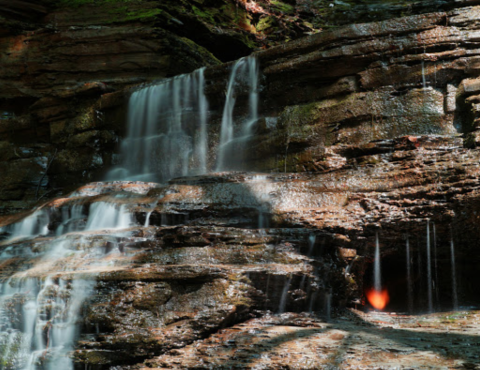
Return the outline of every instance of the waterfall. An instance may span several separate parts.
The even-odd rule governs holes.
[[[107,180],[124,180],[165,181],[174,177],[196,174],[205,173],[207,166],[207,125],[208,103],[204,93],[205,80],[203,68],[192,73],[179,76],[144,88],[134,92],[129,99],[127,120],[128,128],[127,134],[121,145],[121,164],[110,171],[107,175]]]
[[[65,233],[68,233],[82,228],[82,224],[86,216],[83,213],[83,205],[79,204],[77,205],[73,205],[71,208],[67,207],[62,207],[62,222],[57,228],[56,232],[56,236],[59,236]]]
[[[119,206],[113,203],[103,202],[97,202],[90,205],[89,217],[85,229],[89,231],[93,230],[108,229],[125,229],[132,225],[133,222],[131,214],[127,210],[125,205]]]
[[[67,281],[62,278],[47,277],[44,281],[38,278],[23,278],[19,277],[10,279],[0,285],[0,370],[14,369],[33,370],[40,368],[48,370],[73,370],[74,366],[69,354],[73,350],[73,346],[79,335],[78,319],[83,302],[93,292],[94,282],[82,280]],[[16,307],[13,311],[12,304]]]
[[[71,354],[80,333],[81,308],[86,300],[94,291],[96,283],[94,275],[86,280],[82,274],[68,274],[74,271],[78,272],[78,263],[83,256],[90,258],[104,255],[110,242],[95,243],[84,234],[77,233],[105,229],[125,229],[134,224],[134,220],[126,205],[103,201],[91,203],[87,217],[84,213],[84,207],[80,204],[61,208],[62,221],[55,231],[58,238],[53,241],[48,239],[34,242],[39,251],[32,254],[33,263],[0,283],[0,370],[20,369],[25,370],[73,370],[74,366]],[[56,211],[52,208],[41,208],[10,227],[12,237],[4,243],[22,238],[49,235],[49,215]],[[0,262],[12,257],[9,246],[0,256]],[[100,260],[95,263],[95,268],[111,262]],[[74,261],[72,265],[67,264],[68,259]]]
[[[429,220],[427,220],[427,224],[426,235],[427,243],[426,248],[427,246],[427,283],[428,305],[428,312],[433,312],[433,305],[432,284],[432,279],[431,260],[431,256],[430,235],[430,224]]]
[[[133,92],[128,102],[127,133],[121,144],[120,153],[120,164],[114,167],[106,176],[106,180],[134,180],[163,182],[175,177],[202,174],[208,171],[207,161],[208,153],[208,102],[204,92],[205,88],[204,68],[194,72],[169,79]],[[258,119],[258,93],[259,69],[256,57],[247,57],[239,60],[233,64],[227,87],[225,104],[222,117],[216,169],[224,170],[241,168],[245,150],[252,133],[253,126]],[[234,110],[245,107],[237,102],[237,96],[248,93],[247,112],[239,123],[234,121]]]
[[[10,235],[6,242],[11,242],[15,240],[27,239],[36,237],[41,235],[45,235],[49,233],[48,226],[50,219],[47,209],[39,208],[31,214],[20,221],[16,223],[7,226],[3,229]]]
[[[254,124],[258,118],[258,86],[259,74],[258,65],[255,57],[248,57],[238,60],[233,66],[230,75],[226,95],[226,99],[223,112],[219,145],[217,157],[217,171],[240,168],[243,159],[242,155],[252,134],[252,129]],[[235,133],[234,109],[236,105],[237,95],[241,89],[248,89],[249,93],[248,116],[241,124],[239,129]]]

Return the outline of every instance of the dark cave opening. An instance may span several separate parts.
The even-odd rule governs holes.
[[[437,253],[431,247],[430,272],[429,274],[427,252],[421,240],[410,252],[410,279],[408,279],[407,258],[405,250],[382,256],[381,261],[381,276],[382,288],[388,291],[389,301],[383,310],[387,312],[397,312],[418,314],[432,312],[439,312],[467,308],[480,307],[480,279],[476,262],[468,258],[469,254],[467,246],[458,246],[455,252],[455,272],[452,266],[450,244],[446,243],[438,246]],[[364,276],[364,284],[365,310],[375,309],[368,301],[367,296],[374,286],[374,271],[373,260],[367,264]],[[429,276],[431,281],[429,290]]]

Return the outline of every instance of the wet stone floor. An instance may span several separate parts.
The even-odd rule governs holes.
[[[350,309],[334,313],[330,320],[312,315],[287,313],[279,315],[269,315],[248,321],[220,331],[181,349],[175,349],[164,355],[148,361],[141,367],[135,368],[144,370],[153,369],[480,369],[480,311],[472,310],[416,315],[376,312],[365,312]]]

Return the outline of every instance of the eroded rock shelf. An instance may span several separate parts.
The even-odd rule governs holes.
[[[0,28],[0,166],[2,177],[0,188],[0,370],[52,370],[237,369],[480,368],[478,327],[479,281],[480,154],[479,150],[480,58],[478,1],[431,1],[431,11],[416,1],[406,11],[403,0],[391,5],[407,13],[400,17],[327,29],[319,20],[338,16],[338,9],[313,8],[308,1],[235,2],[219,1],[72,2],[42,1],[26,12],[18,1],[0,2],[0,16],[8,20]],[[132,93],[204,66],[194,77],[172,85],[172,115],[180,124],[167,141],[196,139],[202,121],[206,126],[202,170],[192,170],[199,160],[185,155],[183,176],[157,182],[105,181],[107,172],[122,165],[122,142],[127,136],[127,104]],[[382,312],[374,310],[367,298],[381,272],[382,287],[390,295]],[[228,102],[232,102],[234,137],[227,152],[223,140]],[[219,165],[220,151],[237,158],[235,166]],[[201,102],[197,111],[188,105],[191,89],[189,80]],[[235,59],[253,53],[243,74],[231,72],[243,68]],[[352,2],[332,2],[348,16]]]

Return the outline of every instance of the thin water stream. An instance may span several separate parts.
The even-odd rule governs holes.
[[[414,306],[413,305],[413,290],[412,281],[411,266],[410,245],[409,239],[407,236],[406,243],[406,260],[407,282],[407,287],[408,307],[408,311],[409,313],[413,313]]]
[[[458,299],[457,286],[456,271],[455,252],[455,248],[454,244],[453,237],[452,237],[450,245],[451,249],[451,264],[452,286],[452,302],[454,310],[458,310]]]
[[[433,305],[432,282],[432,272],[431,255],[430,232],[430,222],[431,221],[427,220],[426,234],[426,238],[427,242],[426,242],[427,264],[427,286],[428,308],[428,312],[431,313],[433,312]]]

